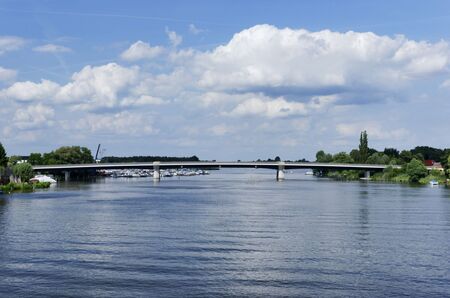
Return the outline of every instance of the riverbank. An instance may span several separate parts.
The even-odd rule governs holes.
[[[27,182],[23,183],[19,183],[11,182],[9,183],[4,185],[0,185],[0,190],[4,193],[9,194],[15,192],[32,192],[36,189],[45,189],[50,187],[50,183],[48,182],[27,183]]]
[[[374,181],[385,182],[410,184],[415,184],[428,185],[431,181],[435,181],[441,185],[448,185],[448,179],[444,172],[436,170],[432,170],[425,176],[418,178],[408,174],[405,168],[396,169],[389,167],[384,170],[385,171],[379,173],[375,173],[371,175],[370,180]],[[360,179],[364,177],[364,173],[360,171],[348,170],[343,171],[335,171],[329,172],[322,174],[322,177],[333,178],[331,179],[350,181],[355,181]]]

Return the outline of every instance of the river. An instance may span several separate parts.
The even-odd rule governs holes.
[[[213,172],[208,176],[167,178],[156,184],[149,178],[100,178],[94,183],[65,182],[54,188],[29,194],[0,195],[0,297],[131,297],[242,296],[377,297],[409,296],[438,297],[450,296],[450,189],[442,187],[413,187],[405,185],[369,182],[341,182],[304,175],[302,171],[287,173],[285,181],[275,182],[275,171],[259,169],[251,170],[228,169]]]

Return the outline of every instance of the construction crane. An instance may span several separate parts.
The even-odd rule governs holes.
[[[101,161],[98,159],[98,155],[100,150],[101,144],[98,144],[98,145],[95,157],[95,162],[98,163]]]

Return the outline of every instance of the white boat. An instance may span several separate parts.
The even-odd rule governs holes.
[[[37,175],[29,180],[31,181],[29,182],[48,182],[52,184],[56,183],[57,181],[54,179],[48,176],[44,175]]]
[[[314,175],[313,171],[308,171],[304,173],[306,174],[304,175]]]
[[[432,180],[428,183],[432,186],[436,186],[439,185],[439,182],[435,180]]]

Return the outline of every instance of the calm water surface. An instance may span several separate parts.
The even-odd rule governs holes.
[[[91,183],[67,183],[50,190],[30,194],[0,195],[0,297],[105,297],[206,296],[266,296],[383,297],[402,296],[437,297],[450,296],[450,190],[442,187],[435,188],[359,182],[338,182],[306,176],[302,172],[288,173],[286,182],[276,182],[274,170],[223,170],[213,172],[210,176],[167,178],[156,185],[148,178],[126,179],[106,179]]]

